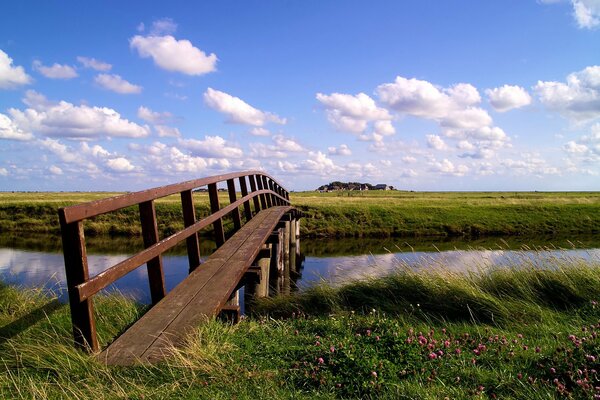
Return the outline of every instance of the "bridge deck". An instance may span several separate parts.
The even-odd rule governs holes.
[[[182,344],[183,339],[202,321],[217,314],[228,300],[242,277],[256,258],[262,246],[268,239],[271,233],[285,213],[294,209],[288,206],[277,206],[261,211],[248,222],[164,298],[152,308],[98,356],[101,361],[111,365],[132,365],[138,363],[151,363],[160,361],[169,355],[169,349]]]

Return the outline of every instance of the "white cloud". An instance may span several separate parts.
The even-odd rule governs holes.
[[[317,93],[316,99],[324,105],[329,122],[339,131],[359,134],[363,133],[367,130],[369,122],[374,122],[376,132],[380,135],[388,135],[396,133],[390,121],[392,117],[386,109],[377,106],[374,100],[364,93],[359,93],[355,95],[336,93],[328,95]]]
[[[221,136],[205,136],[204,140],[188,139],[183,139],[179,140],[179,144],[183,147],[191,151],[195,156],[214,158],[239,158],[243,156],[242,150],[238,147],[228,144]]]
[[[53,165],[51,165],[48,169],[51,174],[56,175],[63,175],[63,171],[60,167]]]
[[[111,64],[92,58],[82,56],[78,56],[77,61],[81,63],[85,68],[89,68],[93,69],[97,71],[101,71],[105,72],[111,70],[112,66]]]
[[[463,176],[470,170],[467,166],[462,164],[455,166],[452,162],[447,159],[445,159],[440,162],[435,161],[430,164],[431,168],[431,171],[439,173],[446,175],[459,176]]]
[[[329,176],[338,173],[344,169],[338,166],[329,158],[322,152],[318,151],[319,152],[308,152],[308,159],[302,163],[302,168],[309,171],[317,174],[321,176]]]
[[[546,175],[556,175],[560,174],[560,170],[557,168],[549,165],[544,159],[540,158],[538,154],[523,153],[522,155],[523,159],[519,160],[515,160],[510,158],[502,160],[500,164],[516,175],[520,176],[527,175],[535,175],[539,176]]]
[[[490,103],[495,110],[499,112],[503,112],[528,105],[531,103],[531,97],[525,89],[519,86],[504,85],[498,88],[490,89],[485,90]]]
[[[386,167],[390,167],[392,166],[392,162],[389,160],[379,160],[380,164],[381,164]]]
[[[476,88],[470,84],[460,83],[448,88],[440,88],[429,82],[412,78],[410,79],[398,76],[393,83],[382,84],[377,87],[376,93],[382,103],[399,113],[435,121],[441,126],[443,135],[451,139],[464,140],[469,139],[478,140],[481,147],[496,148],[508,145],[509,139],[502,129],[493,126],[493,120],[487,111],[477,106],[481,102],[481,98]],[[440,150],[448,148],[438,135],[429,135],[427,139],[429,147]]]
[[[137,113],[138,118],[150,123],[157,124],[163,123],[171,119],[174,116],[168,112],[156,112],[144,106],[139,106]]]
[[[33,68],[39,72],[46,77],[52,79],[71,79],[77,77],[78,75],[75,69],[68,65],[63,65],[55,63],[51,66],[45,66],[38,60],[33,61]]]
[[[534,89],[543,104],[548,108],[559,113],[570,120],[577,122],[584,122],[600,118],[600,66],[589,66],[582,70],[568,75],[565,83],[553,81],[538,81]]]
[[[428,147],[432,148],[439,151],[448,150],[448,146],[446,144],[440,136],[436,135],[428,134],[430,135],[426,135]]]
[[[9,109],[12,121],[21,131],[53,136],[76,138],[123,137],[138,138],[148,136],[150,131],[149,126],[141,126],[122,118],[118,112],[112,109],[104,107],[91,107],[86,105],[76,106],[65,101],[54,103],[48,101],[43,95],[31,90],[26,93],[25,103],[31,107],[24,110]]]
[[[27,74],[22,66],[13,66],[13,59],[8,56],[5,52],[0,49],[0,89],[11,89],[23,85],[29,84],[32,82],[32,78]]]
[[[403,156],[401,160],[406,163],[414,163],[418,160],[415,157],[411,156]]]
[[[249,146],[251,151],[249,156],[264,159],[278,158],[280,159],[288,157],[288,154],[283,150],[274,145],[269,145],[262,143],[250,143]]]
[[[7,169],[2,167],[1,169],[0,167],[0,176],[8,176],[8,174],[9,174]]]
[[[586,145],[576,143],[575,141],[570,141],[563,146],[564,150],[569,153],[582,154],[586,153],[590,150],[589,149]]]
[[[587,28],[589,29],[598,27],[600,24],[600,1],[596,0],[572,0],[573,8],[573,14],[580,28]]]
[[[106,89],[117,93],[124,94],[138,94],[142,92],[142,87],[131,83],[123,79],[121,76],[113,74],[100,74],[95,77],[95,82],[102,87]]]
[[[351,156],[352,152],[349,147],[345,144],[342,144],[338,147],[328,147],[328,151],[329,155],[330,155]]]
[[[0,113],[0,139],[27,141],[33,139],[33,135],[20,129],[9,117],[5,115]]]
[[[276,135],[272,138],[277,147],[283,151],[298,152],[304,151],[303,146],[293,139],[286,137],[282,135]]]
[[[457,148],[460,150],[464,150],[468,151],[476,149],[475,148],[475,146],[473,144],[466,140],[462,140],[457,143]]]
[[[228,116],[228,122],[248,125],[260,127],[264,125],[268,122],[273,122],[279,124],[285,124],[287,121],[272,113],[262,111],[253,107],[239,98],[228,94],[224,92],[213,89],[209,87],[204,94],[204,102],[210,107]]]
[[[155,125],[154,127],[158,136],[161,137],[175,137],[177,138],[182,136],[181,133],[178,128],[164,125]]]
[[[178,25],[170,18],[163,18],[152,22],[151,34],[154,36],[166,34],[172,34],[176,32]]]
[[[255,127],[250,130],[250,134],[257,136],[267,137],[271,135],[271,132],[267,129],[260,127]]]
[[[130,162],[130,161],[123,157],[117,157],[119,158],[115,158],[107,160],[107,165],[112,171],[119,172],[129,172],[134,170],[135,168]]]
[[[151,57],[158,66],[163,69],[183,73],[189,75],[201,75],[212,72],[216,70],[217,56],[213,53],[209,55],[197,48],[193,46],[191,42],[187,40],[177,40],[172,36],[143,36],[137,35],[130,39],[130,46],[135,49],[141,57],[146,58]]]

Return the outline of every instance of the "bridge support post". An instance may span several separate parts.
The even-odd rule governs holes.
[[[283,231],[283,247],[282,251],[283,261],[283,271],[282,269],[283,277],[283,294],[290,294],[291,290],[290,273],[290,255],[291,223],[290,221],[285,221]]]
[[[76,286],[87,281],[89,276],[85,243],[83,225],[80,221],[72,223],[66,223],[64,209],[59,211],[65,265],[71,315],[75,345],[81,349],[88,350],[95,352],[99,350],[99,345],[96,334],[96,327],[94,315],[93,304],[91,298],[80,302]]]

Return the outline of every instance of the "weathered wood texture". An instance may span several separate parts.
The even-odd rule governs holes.
[[[262,247],[267,241],[283,215],[294,210],[288,206],[276,206],[260,212],[208,258],[200,267],[196,269],[182,282],[98,356],[103,362],[113,365],[130,365],[138,363],[151,363],[159,361],[169,355],[173,347],[180,345],[184,339],[201,321],[216,315],[229,299],[242,277],[258,256]]]
[[[200,265],[200,257],[198,239],[198,231],[212,224],[214,229],[216,244],[221,247],[225,242],[222,218],[232,216],[235,231],[239,231],[242,226],[239,209],[243,206],[246,224],[250,222],[252,217],[250,201],[254,203],[255,213],[277,204],[288,207],[287,193],[273,178],[259,171],[249,171],[203,178],[72,206],[59,209],[65,265],[75,343],[79,347],[93,351],[99,350],[96,332],[92,296],[112,283],[145,263],[147,264],[151,296],[154,305],[166,296],[162,259],[162,254],[185,239],[187,246],[190,272]],[[92,277],[89,276],[83,226],[85,219],[138,204],[145,249]],[[159,198],[179,193],[181,198],[184,229],[160,240],[157,228],[157,219],[154,201]],[[211,215],[196,222],[192,191],[203,186],[208,187],[211,210]],[[217,185],[225,181],[228,188],[230,204],[221,208],[219,198]],[[241,198],[237,200],[235,188],[235,178],[240,181]],[[249,194],[245,178],[248,177],[252,189]]]

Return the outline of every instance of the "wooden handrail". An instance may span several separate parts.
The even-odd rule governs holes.
[[[211,184],[214,184],[245,176],[254,175],[263,177],[271,181],[276,182],[271,176],[260,171],[246,171],[208,177],[141,191],[93,201],[76,205],[66,207],[59,209],[59,213],[64,213],[64,219],[66,223],[79,221],[134,205],[190,190]]]
[[[153,305],[166,295],[162,262],[162,254],[182,241],[186,240],[191,273],[200,263],[200,256],[197,232],[213,224],[217,246],[222,245],[225,241],[222,219],[228,215],[232,215],[235,232],[241,228],[242,222],[239,208],[243,206],[246,223],[259,211],[277,205],[289,205],[289,193],[270,176],[260,171],[246,171],[203,178],[61,208],[59,212],[69,298],[75,343],[79,347],[93,351],[99,351],[99,345],[97,339],[92,296],[108,286],[116,280],[146,263]],[[85,219],[112,212],[138,204],[145,249],[90,278],[88,268],[83,223]],[[181,202],[185,228],[161,240],[158,234],[155,204],[154,200],[178,193],[181,195]],[[198,221],[196,219],[192,193],[194,189],[204,186],[208,187],[211,211],[210,215]],[[217,183],[226,182],[230,205],[220,208]],[[234,179],[238,179],[242,198],[237,199]],[[246,176],[250,185],[250,193],[246,182]],[[251,200],[254,207],[254,214],[251,208]]]

